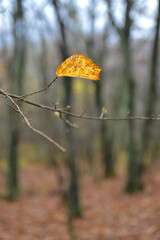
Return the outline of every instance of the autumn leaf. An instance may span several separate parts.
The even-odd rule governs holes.
[[[92,80],[99,80],[99,74],[102,69],[97,66],[92,60],[81,54],[75,54],[65,60],[57,69],[56,73],[59,77],[62,76],[76,77],[85,78]]]

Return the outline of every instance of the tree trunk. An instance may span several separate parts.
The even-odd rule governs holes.
[[[146,103],[146,107],[145,112],[146,116],[152,116],[155,112],[156,114],[156,103],[158,96],[158,91],[157,93],[158,85],[158,78],[157,74],[158,66],[159,39],[160,25],[160,0],[158,2],[158,4],[157,19],[155,29],[155,34],[153,42],[153,46],[151,58],[150,75],[148,89]],[[142,139],[143,137],[143,156],[144,154],[144,153],[148,148],[150,142],[150,138],[155,134],[152,134],[154,125],[155,124],[151,121],[145,121],[143,126],[143,130],[142,135],[143,133]]]
[[[103,120],[100,124],[101,138],[101,152],[104,169],[104,176],[107,177],[111,177],[115,175],[115,163],[113,153],[113,133],[112,129],[109,128],[109,123],[107,123],[104,121]],[[103,106],[102,89],[102,82],[99,81],[97,84],[96,89],[96,101],[98,110],[101,110]],[[103,65],[103,62],[102,59],[105,57],[103,56],[102,56],[100,66]],[[100,77],[103,79],[103,76]]]
[[[111,9],[111,2],[108,2],[109,11],[109,15],[111,19],[112,23],[120,37],[121,43],[121,48],[123,60],[123,79],[121,87],[120,104],[119,108],[122,115],[127,114],[128,110],[134,117],[134,82],[132,74],[131,50],[130,45],[130,35],[132,23],[132,20],[130,16],[131,12],[134,2],[133,0],[125,0],[126,4],[125,15],[125,19],[124,26],[121,28],[118,27],[114,19]],[[125,128],[126,132],[125,136],[126,149],[128,161],[128,167],[127,178],[126,182],[125,191],[130,193],[141,190],[143,186],[142,179],[142,164],[141,160],[138,156],[137,152],[139,147],[136,142],[135,135],[135,125],[133,121],[129,121],[125,123]]]
[[[144,154],[148,147],[151,135],[151,127],[153,126],[151,121],[145,121],[142,130],[142,137],[141,141],[138,147],[134,142],[134,145],[131,144],[130,147],[130,157],[131,161],[129,162],[128,173],[128,178],[126,187],[126,191],[131,193],[137,190],[141,190],[143,187],[142,179],[142,175],[144,167],[143,164]],[[146,116],[151,116],[154,112],[156,110],[155,105],[156,105],[157,93],[157,78],[158,56],[158,49],[159,37],[160,15],[160,0],[159,0],[159,4],[157,16],[157,22],[155,30],[155,35],[153,45],[153,49],[151,61],[151,65],[150,78],[149,82],[147,98],[146,111]],[[129,126],[132,131],[133,127]],[[131,125],[131,121],[130,120],[130,125]]]
[[[23,23],[23,15],[22,0],[17,0],[16,5],[16,9],[13,16],[14,23],[13,27],[14,41],[14,50],[13,57],[11,65],[11,70],[10,74],[11,82],[11,88],[13,93],[19,95],[21,95],[22,87],[22,81],[24,76],[25,56],[25,37],[24,33],[25,31]],[[18,117],[16,112],[10,109],[9,110],[9,121],[8,125],[9,135],[8,140],[9,144],[8,149],[8,176],[7,181],[8,199],[13,200],[17,198],[19,193],[18,167],[18,161],[17,163],[18,153],[19,138],[20,128],[20,121]]]
[[[112,130],[108,128],[109,124],[102,121],[100,124],[100,130],[101,140],[100,138],[101,152],[102,160],[104,168],[104,173],[105,177],[113,176],[115,172],[114,170],[115,164],[115,163],[112,150],[113,150],[112,137],[113,139]],[[88,54],[93,58],[97,57],[96,58],[97,61],[99,66],[101,67],[104,65],[104,61],[106,56],[106,45],[107,33],[108,23],[105,24],[107,24],[105,28],[104,33],[101,40],[101,46],[99,50],[98,48],[98,52],[95,52],[96,43],[95,40],[95,23],[96,15],[95,17],[96,11],[96,1],[92,0],[91,3],[89,15],[90,15],[90,30],[91,28],[90,36],[87,43],[88,43],[87,46]],[[96,96],[95,94],[96,99],[97,111],[99,115],[102,109],[104,100],[102,95],[102,91],[103,85],[102,85],[104,77],[101,72],[101,81],[97,81],[96,84]],[[90,159],[90,164],[91,162],[93,166],[93,160],[91,161]]]
[[[68,193],[68,197],[67,195],[68,201],[69,211],[70,217],[71,219],[78,216],[81,216],[80,200],[79,193],[79,189],[78,178],[79,180],[78,174],[77,161],[77,157],[76,140],[73,131],[66,126],[66,130],[67,134],[66,135],[68,142],[68,159],[70,174],[70,183]],[[53,4],[55,8],[58,22],[60,28],[61,36],[61,41],[59,47],[60,52],[62,61],[69,57],[67,44],[65,30],[65,26],[63,21],[61,18],[59,10],[59,1],[52,0]],[[69,78],[64,79],[65,90],[65,94],[64,103],[65,106],[70,105],[71,101],[71,93],[72,95],[71,86],[71,78],[67,77]]]
[[[127,130],[126,135],[127,159],[128,157],[127,177],[125,189],[126,192],[131,193],[135,192],[136,191],[142,190],[143,186],[142,179],[142,165],[141,161],[138,156],[137,151],[138,145],[137,147],[135,136],[135,125],[133,121],[128,121],[126,125]],[[134,115],[134,88],[135,90],[134,82],[131,69],[132,64],[131,61],[130,37],[130,36],[130,28],[128,34],[124,32],[121,38],[122,50],[124,64],[123,81],[123,86],[125,86],[124,99],[124,108],[126,105],[126,109],[131,112],[132,115]]]
[[[7,186],[7,198],[10,200],[14,200],[18,197],[19,193],[19,187],[18,168],[18,161],[17,163],[18,153],[19,135],[19,127],[18,125],[19,121],[17,118],[18,117],[16,112],[12,112],[14,111],[11,109],[9,109],[9,114],[8,129],[9,133],[8,142],[9,142],[8,149],[8,167]],[[15,120],[17,119],[17,121]]]
[[[104,171],[105,177],[110,177],[115,176],[115,164],[113,152],[113,141],[112,130],[111,133],[108,127],[107,127],[105,122],[103,120],[101,123],[101,136],[102,154],[102,158],[104,167]],[[108,131],[110,132],[107,132]]]

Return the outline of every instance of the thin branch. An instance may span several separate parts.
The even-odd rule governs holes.
[[[113,27],[114,27],[120,36],[121,33],[121,28],[117,25],[113,15],[112,12],[111,5],[111,1],[110,0],[106,0],[106,2],[108,6],[108,11],[109,17],[111,21]]]
[[[7,104],[8,106],[18,113],[19,113],[17,109],[10,104]]]
[[[84,116],[85,112],[86,114],[87,109],[84,109],[80,115],[83,116]]]
[[[105,107],[103,107],[101,113],[100,118],[102,119],[105,113],[107,112]]]
[[[0,93],[1,93],[15,106],[15,110],[13,106],[13,109],[17,112],[19,113],[25,122],[26,126],[30,128],[33,131],[40,135],[46,139],[51,143],[57,147],[59,149],[64,152],[67,150],[64,148],[59,144],[44,133],[37,129],[33,127],[27,118],[21,110],[19,106],[17,105],[19,104],[16,104],[12,97],[6,93],[6,92],[1,89],[0,88]]]
[[[58,76],[56,77],[45,87],[37,91],[27,94],[20,96],[12,94],[7,93],[8,95],[9,96],[15,99],[23,101],[25,99],[30,96],[34,95],[43,91],[49,88],[59,77]]]
[[[58,79],[58,76],[56,77],[45,87],[37,91],[27,94],[21,96],[22,99],[24,99],[28,97],[36,94],[46,90],[47,89]]]
[[[145,116],[147,117],[141,116],[135,116],[113,117],[102,117],[104,118],[97,117],[93,117],[87,116],[80,114],[73,113],[59,108],[55,109],[56,108],[45,105],[37,103],[27,100],[21,98],[21,96],[19,96],[7,93],[8,96],[15,99],[16,100],[21,101],[30,105],[40,108],[50,111],[54,112],[58,112],[69,116],[81,119],[88,120],[97,120],[104,121],[111,120],[115,121],[126,120],[151,120],[160,121],[160,116],[156,117],[152,115],[153,116]],[[6,97],[6,95],[2,93],[5,92],[0,89],[0,94]]]
[[[23,101],[24,99],[30,96],[34,95],[43,91],[49,88],[59,77],[58,76],[56,77],[45,87],[37,91],[27,94],[20,96],[12,94],[7,93],[7,90],[3,91],[9,95],[7,96],[10,96],[12,98]],[[2,95],[4,94],[2,93],[1,93]]]
[[[74,128],[78,129],[79,127],[79,126],[75,124],[70,122],[69,120],[64,117],[62,113],[60,113],[60,117],[66,124],[72,128]]]

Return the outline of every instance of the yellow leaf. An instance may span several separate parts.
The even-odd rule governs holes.
[[[76,77],[85,78],[92,80],[99,80],[99,74],[102,69],[98,67],[95,63],[93,63],[92,59],[90,59],[81,54],[75,54],[68,58],[57,68],[57,72],[56,73],[59,77],[62,76]]]

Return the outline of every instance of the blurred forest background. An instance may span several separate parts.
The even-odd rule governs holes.
[[[93,239],[97,240],[138,239],[160,239],[160,224],[158,223],[160,215],[159,193],[157,189],[160,185],[160,178],[159,174],[160,144],[159,121],[136,120],[114,121],[97,121],[74,118],[68,118],[78,129],[70,127],[56,114],[19,102],[20,107],[34,125],[52,137],[66,148],[67,152],[63,153],[25,127],[17,112],[10,107],[5,98],[0,96],[0,134],[0,165],[1,193],[0,207],[2,214],[0,218],[0,239],[4,240],[11,239],[46,239]],[[28,97],[31,101],[54,107],[55,105],[77,114],[100,117],[103,111],[109,117],[141,116],[160,117],[160,64],[159,59],[160,51],[160,0],[66,0],[14,0],[10,1],[0,0],[0,88],[14,94],[21,95],[43,88],[56,76],[56,70],[62,61],[74,54],[83,54],[94,61],[101,68],[100,81],[96,82],[78,78],[60,78],[47,90],[37,95]],[[16,200],[11,204],[6,200]],[[136,193],[133,195],[124,195],[128,193]]]

